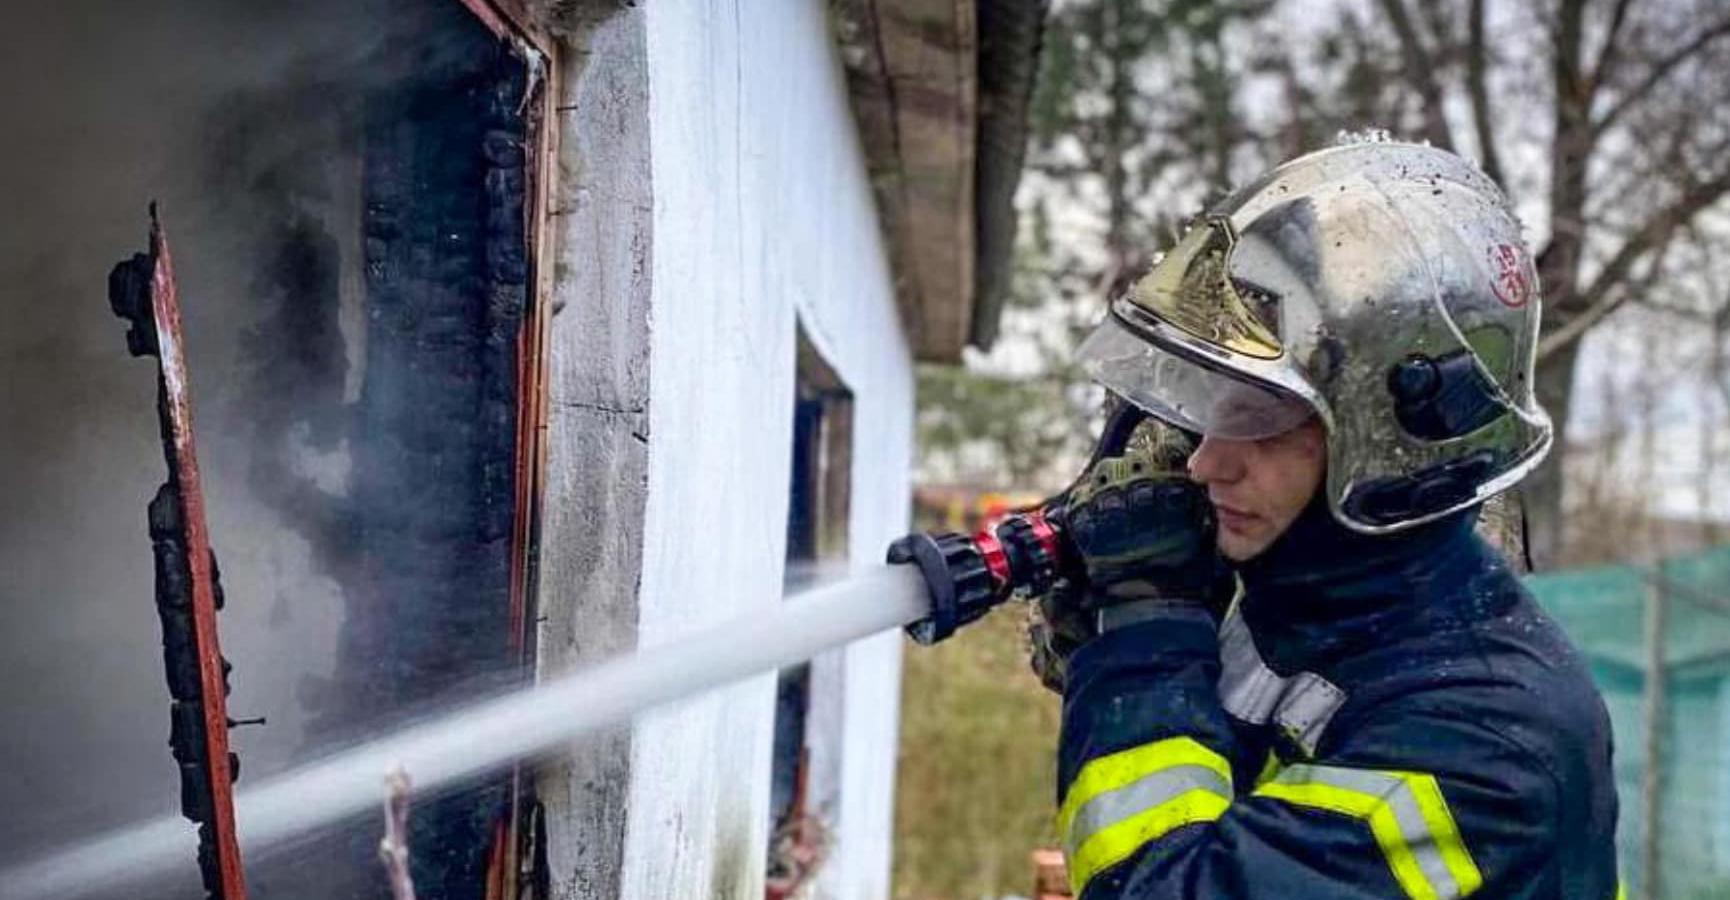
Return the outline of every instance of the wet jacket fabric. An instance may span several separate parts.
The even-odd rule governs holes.
[[[1578,654],[1492,549],[1473,533],[1471,513],[1389,538],[1352,535],[1313,507],[1268,551],[1240,570],[1245,592],[1224,618],[1183,604],[1151,608],[1084,645],[1071,660],[1059,758],[1059,829],[1080,900],[1194,898],[1571,898],[1608,900],[1618,895],[1613,842],[1616,814],[1608,717]]]

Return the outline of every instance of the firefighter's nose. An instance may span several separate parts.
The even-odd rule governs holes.
[[[1245,456],[1252,442],[1234,441],[1209,436],[1204,438],[1189,458],[1187,466],[1191,478],[1204,484],[1223,483],[1232,483],[1242,478],[1246,467]]]

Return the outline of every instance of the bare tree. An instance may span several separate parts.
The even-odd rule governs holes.
[[[1536,263],[1547,301],[1536,383],[1540,399],[1563,433],[1572,415],[1581,338],[1625,304],[1672,305],[1686,276],[1673,263],[1673,245],[1720,239],[1692,226],[1712,210],[1723,210],[1730,183],[1730,44],[1730,9],[1709,0],[1634,3],[1630,0],[1553,0],[1543,3],[1467,0],[1445,3],[1375,0],[1368,13],[1355,4],[1338,4],[1338,21],[1319,52],[1291,49],[1308,84],[1289,114],[1316,124],[1355,127],[1377,122],[1476,157],[1535,223]],[[1562,465],[1567,443],[1558,440],[1556,453],[1526,486],[1532,554],[1541,567],[1555,560],[1561,541]],[[1687,311],[1711,316],[1695,303]]]
[[[1055,8],[1035,104],[1018,287],[1004,330],[1006,344],[1033,344],[1043,357],[1041,403],[1022,404],[1025,415],[1073,434],[1078,417],[1070,385],[1080,377],[1065,363],[1078,335],[1097,318],[1111,285],[1136,272],[1209,197],[1280,159],[1321,146],[1339,131],[1378,126],[1473,156],[1510,193],[1528,224],[1547,303],[1536,386],[1563,439],[1573,415],[1581,340],[1628,303],[1666,311],[1704,338],[1730,294],[1696,291],[1699,256],[1709,247],[1730,251],[1730,236],[1701,224],[1727,207],[1730,174],[1730,66],[1730,9],[1720,0],[1335,0],[1330,4],[1177,0],[1071,0]],[[1532,554],[1540,568],[1555,562],[1562,540],[1562,470],[1569,443],[1559,438],[1552,459],[1525,486]],[[1023,422],[997,436],[1019,474],[1039,470],[1049,454],[1073,456],[1076,448],[1043,431],[1037,446],[1011,447],[1031,425]],[[972,392],[928,390],[930,419],[953,437],[973,433],[963,409],[973,394],[997,397],[958,376]]]

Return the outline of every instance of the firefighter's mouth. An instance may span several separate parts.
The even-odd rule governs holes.
[[[1213,502],[1220,527],[1236,532],[1248,530],[1260,521],[1262,517],[1252,512],[1217,501]]]

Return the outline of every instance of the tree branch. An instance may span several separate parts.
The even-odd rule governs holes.
[[[1458,45],[1450,8],[1453,4],[1425,0],[1417,4],[1417,12],[1420,23],[1426,27],[1420,32],[1436,49],[1435,56],[1447,59]]]
[[[1657,300],[1648,295],[1643,295],[1638,297],[1631,296],[1627,298],[1641,307],[1702,325],[1715,326],[1717,320],[1713,314],[1679,303]],[[1651,279],[1642,279],[1642,286],[1649,284]]]
[[[1664,252],[1672,235],[1702,210],[1730,192],[1730,168],[1710,180],[1696,183],[1671,205],[1656,213],[1626,239],[1593,280],[1577,297],[1579,312],[1540,342],[1537,355],[1540,362],[1577,339],[1626,300],[1629,292],[1616,290],[1624,285],[1631,269],[1638,260],[1654,249]],[[1655,263],[1647,275],[1654,278],[1659,267]]]
[[[1490,179],[1499,184],[1503,184],[1503,175],[1495,142],[1493,124],[1490,113],[1487,86],[1487,72],[1488,64],[1485,31],[1486,0],[1472,0],[1469,15],[1469,31],[1467,61],[1467,85],[1473,111],[1474,126],[1478,134],[1480,154],[1484,170]]]
[[[415,892],[409,867],[410,851],[408,844],[408,826],[410,779],[404,769],[398,768],[387,775],[385,780],[386,796],[384,803],[385,830],[378,848],[379,856],[387,874],[392,900],[415,900]]]
[[[1594,94],[1611,74],[1619,60],[1619,46],[1621,31],[1625,24],[1628,10],[1632,4],[1632,0],[1617,0],[1607,30],[1604,44],[1600,51],[1598,60],[1592,70],[1589,81],[1590,88]]]
[[[1670,233],[1688,222],[1699,212],[1730,192],[1730,167],[1708,180],[1695,183],[1672,204],[1651,217],[1627,239],[1588,287],[1581,294],[1582,301],[1588,305],[1596,302],[1626,276],[1628,271],[1641,256],[1668,238]]]
[[[1444,113],[1441,90],[1434,76],[1433,59],[1418,34],[1402,0],[1378,0],[1400,41],[1406,76],[1421,97],[1425,126],[1425,137],[1432,145],[1452,151],[1453,145]]]
[[[1730,19],[1725,19],[1700,32],[1690,41],[1656,62],[1644,78],[1615,102],[1591,127],[1595,136],[1603,133],[1660,84],[1678,67],[1713,41],[1730,33]]]
[[[1670,242],[1668,235],[1657,249],[1652,264],[1638,285],[1623,285],[1624,289],[1607,292],[1583,312],[1571,319],[1559,329],[1541,339],[1537,351],[1537,360],[1541,362],[1579,339],[1589,330],[1622,306],[1625,302],[1648,289],[1655,280],[1668,253]]]

